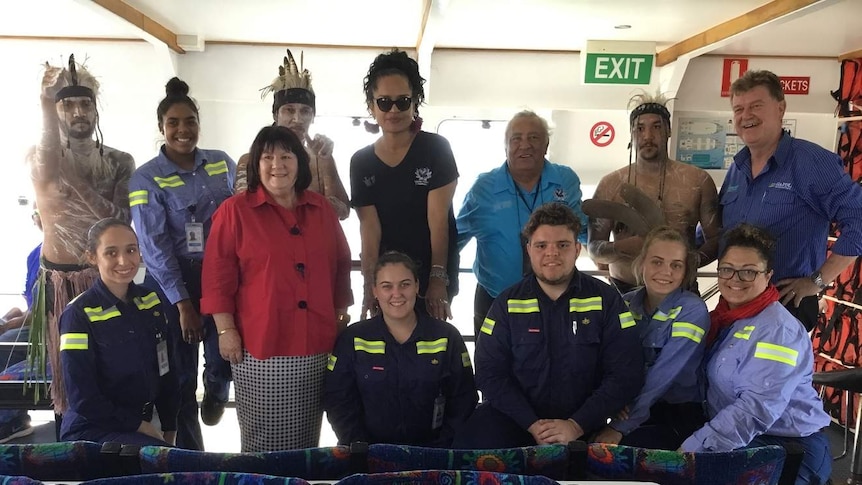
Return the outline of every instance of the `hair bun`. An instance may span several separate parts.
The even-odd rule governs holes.
[[[187,83],[181,80],[177,77],[172,77],[168,82],[165,87],[166,95],[169,97],[175,97],[173,96],[181,97],[188,96],[189,91],[189,87]]]

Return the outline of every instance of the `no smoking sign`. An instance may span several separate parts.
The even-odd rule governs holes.
[[[612,143],[615,137],[615,131],[612,125],[608,122],[604,121],[600,121],[593,125],[590,131],[590,139],[593,144],[598,147],[605,147]]]

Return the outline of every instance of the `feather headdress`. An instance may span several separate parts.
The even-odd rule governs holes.
[[[644,92],[632,96],[629,101],[628,108],[634,107],[630,114],[630,123],[632,126],[637,118],[643,114],[656,114],[664,118],[670,125],[670,113],[667,107],[667,102],[674,98],[668,98],[663,94],[657,91],[654,95]]]
[[[80,96],[86,96],[95,100],[98,95],[99,87],[99,83],[93,75],[89,73],[83,64],[76,63],[73,53],[69,58],[68,66],[62,70],[58,83],[63,85],[56,95],[56,101],[69,97]],[[46,63],[46,69],[52,67]]]

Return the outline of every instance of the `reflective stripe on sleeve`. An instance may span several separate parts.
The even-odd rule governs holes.
[[[632,315],[631,312],[624,312],[619,314],[619,318],[620,324],[622,329],[633,327],[637,324]]]
[[[148,203],[148,190],[140,190],[129,193],[129,203],[130,207],[146,204]]]
[[[583,298],[571,298],[570,301],[569,312],[577,312],[602,311],[602,296],[595,296],[597,297]]]
[[[433,341],[417,341],[416,344],[417,350],[417,354],[432,354],[436,353],[445,352],[448,346],[448,338],[444,337]]]
[[[486,317],[484,320],[480,330],[483,334],[484,333],[492,336],[495,323],[495,321],[491,319]]]
[[[703,329],[691,323],[685,322],[674,322],[672,325],[672,330],[671,337],[680,337],[687,338],[698,344],[702,342],[702,339],[705,333]]]
[[[465,351],[461,354],[461,358],[463,367],[468,368],[472,367],[471,362],[469,355],[469,353]]]
[[[174,188],[179,187],[185,185],[182,179],[177,175],[166,177],[154,177],[154,181],[157,183],[160,188]]]
[[[732,335],[736,338],[738,338],[748,340],[750,339],[752,333],[755,328],[755,326],[745,326],[742,331],[736,332]]]
[[[385,341],[370,341],[362,339],[358,337],[354,337],[354,351],[360,351],[372,354],[385,354]]]
[[[204,167],[209,176],[213,176],[229,172],[228,171],[228,168],[225,160],[223,160],[218,162],[205,164]]]
[[[334,355],[330,354],[328,358],[327,364],[326,368],[330,371],[333,371],[337,361],[337,357]]]
[[[60,336],[60,351],[71,350],[88,350],[88,333],[67,333]]]
[[[538,298],[524,300],[510,299],[507,301],[508,313],[539,313]]]
[[[767,360],[771,360],[787,364],[793,367],[797,367],[798,351],[791,348],[765,342],[757,342],[754,357]]]
[[[108,320],[113,318],[122,316],[118,309],[114,306],[104,310],[101,306],[96,307],[85,307],[84,311],[91,323]]]

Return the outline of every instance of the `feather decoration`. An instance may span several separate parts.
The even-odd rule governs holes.
[[[278,65],[278,76],[267,86],[260,89],[261,93],[261,100],[269,94],[288,89],[295,88],[305,89],[313,93],[310,72],[304,68],[304,52],[301,52],[300,66],[298,67],[291,51],[287,49],[287,55],[283,57],[282,65]]]

